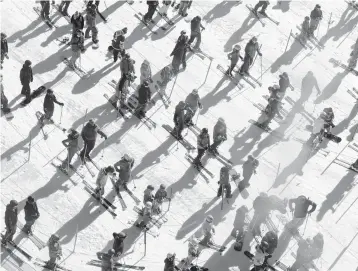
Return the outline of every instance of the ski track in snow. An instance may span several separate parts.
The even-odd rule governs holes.
[[[35,234],[46,242],[51,234],[56,233],[60,235],[64,255],[61,264],[72,270],[100,270],[85,263],[96,258],[97,251],[106,251],[112,247],[112,233],[124,230],[128,235],[124,246],[125,263],[145,266],[148,271],[162,270],[167,252],[176,253],[179,260],[187,256],[187,238],[191,236],[209,214],[213,215],[216,229],[215,242],[229,247],[222,255],[206,248],[197,262],[213,270],[227,271],[231,266],[239,266],[241,271],[248,270],[250,263],[243,253],[232,250],[233,239],[230,235],[238,208],[245,203],[253,216],[252,201],[262,192],[290,198],[304,194],[317,204],[317,209],[308,220],[304,237],[312,237],[320,231],[324,236],[324,250],[321,258],[314,262],[319,270],[354,270],[358,265],[358,213],[356,207],[358,177],[354,172],[334,163],[321,175],[326,166],[342,151],[340,158],[352,161],[358,156],[354,148],[345,148],[354,132],[358,109],[354,101],[346,90],[358,85],[357,77],[330,63],[328,59],[333,58],[346,63],[358,35],[357,28],[348,35],[357,22],[357,17],[345,2],[307,1],[289,1],[289,10],[283,11],[273,2],[266,11],[281,24],[277,26],[266,19],[264,28],[245,6],[249,1],[242,2],[194,1],[187,17],[202,16],[206,29],[202,34],[202,51],[214,58],[213,62],[196,54],[189,56],[187,69],[167,84],[166,93],[171,95],[172,102],[167,110],[157,93],[152,94],[157,101],[147,113],[157,124],[157,128],[151,130],[135,117],[124,121],[102,95],[113,95],[113,88],[107,84],[113,79],[120,80],[119,63],[107,58],[106,52],[115,31],[127,25],[128,31],[125,47],[134,59],[137,73],[144,59],[150,61],[154,82],[160,79],[160,70],[171,62],[169,55],[181,30],[190,31],[190,23],[171,14],[171,7],[168,15],[177,25],[165,32],[158,28],[158,35],[151,35],[147,28],[134,17],[135,13],[147,11],[146,3],[129,5],[124,2],[110,0],[100,4],[100,10],[105,17],[110,16],[110,21],[106,24],[97,16],[100,46],[93,51],[90,39],[85,40],[86,52],[81,55],[81,66],[90,73],[89,79],[82,79],[62,62],[62,56],[71,57],[71,48],[59,44],[56,38],[70,37],[71,27],[53,7],[50,17],[59,28],[50,29],[29,6],[40,5],[33,2],[8,0],[1,3],[2,31],[8,35],[9,59],[4,59],[3,80],[4,89],[15,117],[10,122],[1,117],[1,178],[1,215],[4,222],[5,205],[12,199],[19,201],[19,220],[24,222],[23,207],[29,194],[36,199],[41,215],[34,227]],[[34,80],[31,84],[32,91],[43,85],[53,89],[59,101],[64,102],[61,126],[81,131],[87,109],[86,121],[92,117],[108,136],[104,151],[103,139],[99,137],[91,156],[101,167],[116,163],[124,153],[128,153],[136,159],[133,174],[137,188],[130,182],[129,187],[138,198],[142,199],[144,189],[151,183],[157,189],[162,182],[172,189],[174,198],[167,214],[168,220],[159,230],[158,239],[148,235],[146,256],[144,257],[144,237],[138,229],[127,222],[137,217],[133,210],[134,202],[127,193],[121,193],[129,208],[122,211],[111,182],[107,183],[105,196],[117,206],[116,220],[84,190],[84,185],[75,173],[69,178],[47,162],[63,149],[61,142],[67,136],[53,125],[45,125],[44,130],[48,135],[46,140],[37,125],[36,111],[42,111],[44,95],[35,99],[24,108],[19,107],[21,86],[18,78],[21,67],[26,59],[32,60]],[[257,174],[253,176],[245,199],[234,190],[232,199],[221,208],[221,201],[216,198],[217,183],[221,164],[217,159],[204,157],[202,162],[216,177],[208,184],[185,159],[185,149],[162,128],[162,124],[173,125],[172,118],[175,106],[189,94],[193,88],[198,88],[204,107],[198,119],[198,128],[208,127],[211,134],[218,117],[225,118],[228,129],[228,140],[220,146],[219,151],[233,162],[238,173],[248,154],[255,154],[260,161]],[[253,104],[267,104],[262,96],[267,94],[267,87],[278,82],[278,75],[284,71],[288,73],[295,91],[287,90],[286,95],[295,101],[295,106],[285,102],[284,107],[288,113],[283,123],[271,122],[271,129],[285,135],[283,140],[269,134],[250,124],[248,120],[259,118],[260,112]],[[217,64],[228,67],[227,54],[235,44],[239,43],[243,49],[254,34],[263,45],[262,69],[259,56],[249,73],[259,79],[262,71],[262,87],[252,88],[242,79],[243,89],[238,88],[216,68]],[[305,128],[328,105],[334,109],[336,126],[334,130],[342,139],[341,144],[327,143],[322,144],[328,155],[320,151],[307,160],[310,154],[303,144],[293,138],[306,140],[310,134]],[[324,16],[320,25],[318,37],[325,45],[324,50],[306,50],[292,38],[284,54],[291,27],[294,33],[316,4],[321,4]],[[48,259],[48,248],[40,250],[17,230],[14,241],[35,258]],[[2,253],[2,266],[7,270],[36,270],[31,262],[20,267],[6,251]],[[286,249],[280,260],[288,266],[295,261],[291,253],[297,251],[297,241],[292,238],[286,248],[279,244],[278,250]],[[69,8],[69,13],[83,9],[83,1],[74,1]],[[190,130],[185,138],[196,146],[196,137]],[[95,186],[95,179],[84,169],[86,181]],[[55,104],[54,120],[60,122],[60,107]],[[272,219],[281,232],[284,227],[273,214]],[[326,32],[331,11],[333,23]],[[28,162],[30,140],[32,154]],[[243,250],[249,250],[249,244],[245,243]],[[162,19],[157,26],[166,25]],[[95,167],[89,164],[92,170],[97,174]],[[80,163],[74,156],[75,166]],[[65,152],[59,156],[64,160]]]

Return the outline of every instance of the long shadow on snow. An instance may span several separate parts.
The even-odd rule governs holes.
[[[175,25],[170,25],[166,23],[164,26],[168,29],[166,31],[160,30],[156,31],[159,33],[156,35],[151,35],[152,42],[153,41],[158,40],[162,38],[167,35],[175,29],[177,25],[176,25],[183,17],[177,14],[175,16],[171,18],[171,20],[174,24]],[[161,16],[160,19],[161,21]]]
[[[46,32],[47,31],[53,31],[44,23],[43,24],[31,32],[21,37],[19,37],[20,41],[20,42],[16,44],[16,47],[20,47],[21,46],[27,42],[31,39],[35,38],[40,35]],[[41,19],[37,19],[36,21],[44,22]]]
[[[118,9],[124,4],[127,2],[125,1],[114,1],[114,3],[106,8],[103,12],[100,13],[106,18],[113,13]],[[104,22],[102,20],[102,19],[100,21]]]
[[[26,38],[27,34],[25,33],[29,32],[37,27],[42,21],[41,19],[39,19],[32,21],[25,29],[21,30],[20,30],[16,32],[12,35],[7,38],[8,43],[12,43],[19,39],[20,41],[21,42],[22,42],[24,35]],[[17,46],[18,48],[18,45]]]
[[[280,235],[278,241],[278,245],[273,254],[271,260],[270,258],[269,263],[276,262],[274,261],[279,260],[287,249],[292,238],[292,236],[284,227],[284,229]]]
[[[327,213],[330,209],[333,214],[336,210],[337,209],[333,206],[337,204],[338,204],[343,200],[345,195],[358,183],[354,181],[354,177],[356,173],[352,170],[347,169],[347,174],[341,179],[330,193],[326,195],[326,199],[325,200],[322,204],[319,211],[316,219],[317,221],[321,221],[326,213]]]
[[[225,15],[229,14],[232,8],[238,5],[239,5],[238,1],[222,1],[210,10],[203,18],[207,23],[211,23],[214,20],[225,16]]]
[[[44,60],[33,65],[32,69],[34,74],[42,74],[53,70],[57,68],[59,64],[63,64],[63,60],[61,56],[67,55],[71,55],[71,51],[69,47],[65,46],[64,46],[57,51],[53,54],[49,56],[45,59]],[[64,63],[62,67],[67,68],[67,67]]]
[[[41,46],[44,47],[48,46],[51,42],[56,40],[56,39],[64,36],[68,36],[70,40],[71,38],[71,34],[70,34],[72,30],[70,25],[64,25],[57,27],[55,31],[52,31],[50,35],[48,36],[46,40],[41,43]],[[67,45],[63,44],[63,45],[58,42],[59,46],[62,46],[67,47]],[[69,46],[68,48],[70,48]]]

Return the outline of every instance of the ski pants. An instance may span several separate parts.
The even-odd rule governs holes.
[[[14,236],[16,232],[16,225],[11,227],[10,228],[6,227],[6,231],[4,235],[3,240],[4,242],[11,241],[12,241]]]
[[[268,1],[260,1],[255,5],[254,10],[255,11],[257,12],[260,7],[262,7],[261,10],[263,12],[267,9],[268,5]]]
[[[80,156],[83,160],[84,157],[88,157],[90,153],[93,149],[95,145],[95,140],[87,140],[83,138],[84,144],[83,149],[80,154]]]
[[[148,5],[148,12],[145,14],[143,19],[145,20],[143,21],[147,21],[152,20],[154,14],[156,10],[156,6],[152,5]]]
[[[74,67],[76,66],[76,62],[80,57],[81,51],[79,50],[77,51],[72,51],[72,54],[71,61],[70,61],[72,66]]]
[[[313,35],[315,30],[317,29],[320,22],[320,19],[318,18],[316,19],[312,19],[310,20],[309,33],[311,35]]]
[[[189,46],[196,38],[196,43],[194,47],[192,48],[196,49],[200,48],[201,40],[201,32],[191,32],[191,34],[190,38],[188,42]]]
[[[182,132],[184,129],[184,125],[181,123],[175,123],[175,127],[173,131],[173,134],[178,137],[181,136],[182,136]]]
[[[231,74],[235,67],[236,67],[237,63],[238,62],[231,62],[229,69],[227,71],[228,74]]]
[[[47,263],[48,268],[54,270],[56,266],[57,256],[53,257],[50,257],[50,259]]]
[[[49,17],[50,9],[50,3],[48,1],[44,2],[41,1],[40,3],[42,7],[41,14],[42,18],[47,18]]]
[[[124,54],[124,50],[117,49],[113,48],[113,55],[114,61],[115,63],[118,59],[119,52],[121,55],[122,58]]]
[[[60,12],[67,14],[68,13],[68,9],[71,2],[72,1],[62,1],[60,5],[59,4],[59,8]]]
[[[102,186],[97,186],[95,190],[95,192],[98,196],[103,197],[104,193],[104,187]]]
[[[228,184],[222,184],[220,185],[217,193],[217,197],[220,197],[222,194],[224,188],[226,191],[226,197],[229,198],[230,198],[231,194],[231,187],[230,183],[226,183]]]
[[[214,141],[212,145],[210,147],[211,150],[215,150],[216,151],[219,146],[223,141],[224,140],[215,140],[214,138]]]
[[[62,163],[62,167],[67,168],[69,164],[70,165],[71,165],[71,161],[73,157],[76,153],[77,149],[75,148],[68,148],[68,153],[66,158]]]
[[[195,159],[194,158],[194,163],[200,163],[202,158],[204,155],[206,150],[203,148],[198,148],[197,153],[197,155]]]
[[[286,224],[288,225],[286,225],[289,230],[298,230],[299,227],[302,226],[306,219],[306,217],[302,218],[298,218],[294,217],[291,221]]]
[[[187,51],[185,50],[183,55],[182,58],[181,63],[183,66],[184,70],[185,70],[187,65],[186,60],[186,55]]]
[[[29,220],[26,220],[26,221],[25,225],[23,229],[26,233],[26,231],[31,231],[31,229],[33,225],[37,219],[39,217],[35,217]]]
[[[138,107],[136,109],[137,114],[142,115],[140,116],[145,116],[146,112],[147,112],[148,102],[143,104],[138,104]]]
[[[30,82],[26,82],[22,84],[22,87],[21,94],[26,96],[27,99],[30,99],[31,90],[30,86]]]
[[[128,93],[127,88],[123,90],[120,90],[123,88],[120,88],[121,80],[120,82],[116,88],[116,93],[110,98],[110,102],[116,105],[117,105],[118,101],[120,101],[121,105],[125,104],[127,97]]]
[[[187,14],[188,7],[189,3],[186,1],[181,1],[180,4],[178,13],[180,14],[178,15],[186,16]]]
[[[247,54],[245,54],[244,61],[240,69],[240,73],[248,73],[250,67],[253,61],[253,58],[251,57]]]
[[[92,32],[92,39],[93,43],[97,43],[98,41],[98,30],[96,26],[88,26],[85,32],[85,37],[89,37],[90,32]]]

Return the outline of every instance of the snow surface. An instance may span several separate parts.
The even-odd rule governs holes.
[[[100,270],[85,263],[96,258],[96,252],[108,250],[112,245],[112,232],[124,230],[129,234],[125,244],[125,256],[122,263],[144,265],[148,271],[162,270],[167,252],[175,253],[179,260],[187,256],[187,239],[209,214],[213,215],[217,231],[215,242],[229,247],[222,255],[206,248],[197,261],[214,271],[223,271],[238,265],[242,271],[248,270],[250,263],[243,254],[233,250],[233,239],[230,235],[238,208],[245,204],[253,216],[252,201],[262,192],[290,198],[304,194],[317,203],[318,208],[309,218],[305,232],[301,231],[305,238],[320,232],[324,235],[324,251],[322,257],[314,262],[320,270],[355,270],[358,265],[358,249],[357,174],[334,163],[321,175],[329,163],[342,151],[339,157],[352,161],[357,158],[357,152],[347,146],[354,135],[357,125],[357,104],[346,90],[358,85],[357,77],[330,63],[330,57],[346,62],[357,37],[358,15],[343,1],[292,1],[287,11],[287,2],[283,2],[283,11],[273,2],[267,12],[280,21],[279,27],[267,20],[265,28],[253,18],[245,6],[249,1],[239,5],[235,2],[194,1],[188,17],[202,15],[206,29],[203,33],[202,50],[213,57],[214,61],[194,55],[189,58],[187,69],[170,82],[166,90],[168,94],[173,90],[171,106],[166,110],[157,94],[153,94],[157,102],[147,114],[158,124],[156,130],[150,130],[135,118],[125,122],[116,118],[116,113],[103,96],[114,92],[107,82],[120,77],[119,64],[114,64],[105,54],[114,32],[126,26],[129,30],[125,46],[136,61],[137,73],[144,59],[149,59],[155,79],[159,78],[159,71],[172,60],[169,56],[182,29],[190,31],[190,26],[183,18],[178,18],[174,27],[165,33],[158,28],[158,35],[153,35],[133,16],[137,11],[146,12],[146,3],[136,3],[131,6],[124,2],[107,0],[99,5],[104,16],[111,16],[107,25],[98,17],[100,47],[96,50],[91,49],[90,40],[86,40],[87,51],[81,56],[81,66],[92,73],[89,79],[82,80],[61,62],[61,56],[71,56],[70,49],[58,44],[57,38],[68,37],[72,27],[54,9],[50,13],[58,28],[51,30],[38,17],[31,7],[40,5],[29,1],[7,1],[1,3],[1,25],[8,38],[10,59],[5,59],[3,85],[15,117],[11,122],[1,117],[2,175],[1,187],[2,217],[9,200],[19,200],[19,220],[24,222],[23,207],[29,194],[37,200],[41,215],[35,226],[35,233],[45,241],[55,232],[60,235],[64,253],[61,263],[72,270]],[[117,162],[126,152],[135,158],[134,179],[129,186],[140,199],[148,183],[158,188],[163,182],[174,195],[167,217],[169,221],[163,225],[158,239],[148,235],[146,256],[143,233],[127,222],[136,218],[133,201],[127,194],[122,193],[128,206],[127,211],[122,211],[109,182],[106,188],[107,198],[114,201],[118,208],[116,220],[91,198],[76,174],[71,177],[74,182],[47,162],[63,149],[61,142],[67,136],[50,124],[43,129],[50,134],[46,141],[38,127],[35,112],[42,109],[43,95],[24,108],[19,107],[21,86],[18,77],[23,63],[27,58],[33,62],[34,81],[31,85],[33,90],[42,85],[54,90],[59,100],[65,102],[61,125],[67,128],[74,127],[81,131],[87,109],[87,120],[92,117],[109,137],[105,143],[99,138],[91,156],[103,167]],[[199,89],[204,108],[198,118],[198,127],[208,127],[211,132],[219,116],[225,118],[228,128],[228,139],[220,148],[221,153],[233,161],[238,172],[249,153],[256,155],[260,161],[258,172],[252,179],[248,197],[244,198],[234,191],[233,198],[221,211],[221,201],[216,199],[217,182],[221,165],[217,160],[204,158],[207,168],[217,176],[208,183],[193,169],[185,158],[185,149],[172,138],[161,126],[165,124],[173,125],[172,120],[175,105],[195,88]],[[257,119],[260,113],[253,103],[267,104],[262,96],[268,93],[267,87],[278,81],[278,74],[287,71],[296,90],[286,92],[297,103],[292,107],[288,102],[283,106],[290,113],[282,124],[272,121],[272,128],[284,134],[284,140],[275,137],[250,124],[248,119]],[[241,90],[224,77],[216,67],[218,63],[225,67],[228,63],[226,55],[237,42],[243,47],[254,34],[262,44],[263,57],[257,59],[250,73],[258,79],[262,71],[263,87],[252,88],[242,81],[245,87]],[[318,152],[307,161],[309,153],[298,139],[305,140],[310,136],[305,128],[327,105],[334,108],[337,126],[333,131],[344,139],[340,144],[324,143],[323,148],[329,153]],[[325,13],[317,35],[326,45],[324,50],[305,50],[291,39],[286,53],[285,48],[290,31],[298,32],[296,28],[318,2]],[[33,256],[48,259],[47,247],[40,251],[18,231],[14,240]],[[10,255],[2,252],[2,265],[7,270],[36,270],[31,262],[18,267]],[[297,250],[297,242],[292,238],[284,251],[281,261],[288,266],[295,260],[291,254]],[[83,9],[83,1],[75,1],[70,5],[69,13]],[[196,144],[195,136],[190,130],[186,137],[192,144]],[[57,105],[53,120],[60,121],[60,109]],[[86,172],[86,181],[95,184],[95,179]],[[283,225],[273,216],[273,220],[281,230]],[[330,14],[332,23],[327,33]],[[27,161],[31,141],[31,157]],[[249,249],[247,242],[243,250]]]

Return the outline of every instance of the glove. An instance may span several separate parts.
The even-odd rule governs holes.
[[[107,136],[104,136],[105,140],[107,140]]]
[[[60,103],[60,106],[64,106],[64,103]]]
[[[257,54],[260,56],[262,56],[262,53],[260,52]]]

